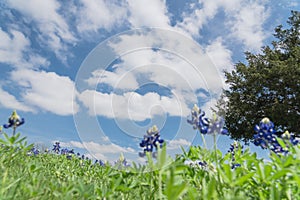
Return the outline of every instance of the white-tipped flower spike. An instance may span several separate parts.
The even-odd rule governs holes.
[[[147,134],[150,135],[156,135],[158,133],[158,129],[156,125],[153,125],[152,127],[147,130]]]
[[[194,104],[193,109],[192,107],[192,111],[199,113],[200,112],[200,108],[196,105],[198,104]]]
[[[146,155],[146,152],[152,152],[152,155],[154,158],[156,153],[157,152],[153,152],[155,150],[159,147],[161,148],[164,141],[164,140],[160,138],[159,130],[158,129],[156,125],[153,126],[147,130],[147,134],[143,136],[145,137],[144,138],[140,144],[140,148],[141,146],[144,150],[143,152],[139,152],[139,154],[142,158],[143,157]]]
[[[121,153],[119,159],[120,162],[123,162],[125,159],[124,155],[122,154],[124,153]]]
[[[290,135],[289,131],[286,130],[281,136],[283,139],[290,139],[291,135]]]
[[[261,121],[262,123],[266,124],[270,123],[270,119],[268,117],[264,117]]]
[[[16,111],[15,109],[10,117],[9,116],[8,123],[3,125],[3,127],[7,129],[11,127],[13,128],[13,134],[14,136],[17,127],[25,123],[25,122],[24,118],[20,118]]]

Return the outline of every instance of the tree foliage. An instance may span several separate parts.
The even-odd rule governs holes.
[[[275,28],[274,35],[276,39],[271,46],[262,47],[261,53],[255,54],[248,52],[245,53],[247,64],[240,62],[236,64],[234,70],[230,72],[225,71],[226,83],[229,84],[229,89],[225,90],[222,96],[227,101],[220,100],[217,106],[220,112],[225,114],[226,125],[233,139],[240,139],[247,141],[252,138],[254,133],[253,128],[253,124],[257,124],[262,117],[268,117],[276,124],[281,125],[278,127],[283,131],[287,129],[291,132],[300,133],[300,12],[296,11],[292,11],[288,21],[288,28],[286,29],[281,25]]]

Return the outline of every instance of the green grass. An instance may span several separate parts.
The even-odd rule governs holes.
[[[189,151],[173,159],[167,155],[165,147],[159,151],[157,160],[152,160],[148,155],[148,164],[143,166],[134,164],[130,167],[117,169],[113,166],[108,165],[104,166],[95,165],[89,160],[81,160],[74,155],[69,161],[65,156],[52,153],[45,153],[34,156],[26,155],[33,145],[26,145],[25,140],[20,139],[20,134],[1,140],[0,153],[0,199],[99,199],[198,199],[290,199],[300,199],[300,151],[299,146],[291,147],[289,155],[281,156],[271,153],[269,162],[257,158],[255,153],[251,153],[247,150],[243,152],[239,148],[235,153],[235,162],[241,164],[241,166],[231,170],[231,154],[222,155],[220,151],[214,152],[195,146],[191,147]],[[206,161],[206,166],[195,165],[191,166],[185,163],[188,159],[190,161],[197,160]]]

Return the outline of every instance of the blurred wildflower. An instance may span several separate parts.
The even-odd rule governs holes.
[[[31,148],[29,152],[28,151],[27,155],[30,156],[34,155],[35,156],[39,154],[40,153],[39,149],[38,149],[34,147],[32,148]]]
[[[257,133],[252,137],[254,138],[254,142],[253,143],[257,146],[259,146],[264,149],[268,148],[277,154],[284,154],[288,153],[288,151],[286,147],[282,147],[278,141],[277,138],[281,138],[286,144],[287,148],[290,145],[287,143],[291,143],[293,145],[297,145],[299,142],[299,138],[295,137],[295,135],[286,131],[281,135],[279,136],[276,135],[276,131],[274,128],[274,123],[268,118],[266,117],[261,120],[259,124],[254,127],[254,131]]]
[[[52,152],[53,151],[58,154],[60,151],[60,147],[61,149],[60,144],[59,142],[55,142],[55,144],[53,146]]]
[[[290,142],[291,143],[293,144],[291,145],[295,145],[299,144],[300,140],[300,138],[296,137],[294,133],[289,133],[289,131],[285,131],[281,136],[281,138]]]
[[[139,156],[142,157],[144,157],[145,156],[147,152],[153,152],[152,155],[154,157],[156,157],[156,153],[154,152],[153,151],[155,147],[156,151],[158,147],[162,147],[164,140],[160,138],[160,135],[157,126],[154,125],[154,126],[148,129],[146,135],[144,135],[144,138],[140,144],[140,147],[144,148],[144,150],[143,152],[139,152]]]
[[[206,161],[194,160],[196,161],[187,160],[183,163],[186,165],[188,165],[192,167],[200,166],[201,167],[207,167],[207,162]]]
[[[122,153],[121,154],[118,160],[116,161],[115,162],[115,166],[117,166],[119,168],[125,167],[129,167],[130,165],[127,161]]]
[[[234,143],[230,144],[230,150],[229,148],[228,153],[231,153],[231,168],[234,169],[237,167],[239,167],[242,165],[240,164],[235,162],[235,155],[236,151],[240,148],[242,148],[244,147],[239,144],[239,142],[238,144],[235,140]]]
[[[67,159],[71,160],[70,159],[73,157],[71,156],[75,154],[73,149],[70,150],[66,148],[62,149],[61,150],[61,155],[66,155]]]
[[[8,123],[3,125],[3,127],[7,129],[11,127],[13,128],[13,135],[15,135],[16,128],[21,125],[25,123],[25,122],[24,118],[20,118],[20,117],[17,113],[15,109],[10,117],[9,116]]]
[[[101,160],[95,160],[94,166],[95,165],[105,166],[105,163]]]
[[[186,121],[194,127],[192,128],[199,130],[200,133],[203,134],[221,134],[228,135],[228,131],[224,128],[223,129],[224,123],[224,122],[223,118],[217,117],[217,115],[214,115],[213,119],[209,119],[205,117],[205,112],[203,111],[195,104],[192,110],[191,111],[191,119],[189,119]]]

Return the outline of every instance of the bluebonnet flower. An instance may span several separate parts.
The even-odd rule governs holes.
[[[38,149],[34,147],[32,148],[31,148],[29,152],[26,154],[29,156],[34,155],[35,156],[39,154],[40,153],[39,149]]]
[[[139,153],[140,158],[145,156],[147,152],[153,152],[152,155],[154,157],[156,157],[156,155],[154,151],[153,153],[154,147],[156,151],[159,146],[161,148],[163,144],[164,140],[160,138],[160,136],[159,132],[157,128],[158,127],[154,125],[154,126],[148,129],[146,135],[144,135],[144,138],[140,144],[140,147],[144,148],[144,151]]]
[[[289,133],[289,131],[285,131],[281,136],[282,139],[287,140],[293,145],[295,145],[299,144],[300,140],[300,138],[296,137],[294,133]]]
[[[199,130],[200,133],[203,134],[219,134],[228,135],[228,131],[224,128],[223,129],[224,123],[224,122],[223,118],[220,118],[215,115],[214,114],[214,118],[212,120],[205,117],[205,112],[203,111],[195,104],[192,110],[191,111],[191,119],[186,120],[189,124],[193,125],[193,128]]]
[[[224,135],[228,135],[228,130],[224,128],[224,123],[225,125],[224,119],[220,117],[216,117],[218,116],[214,114],[214,116],[212,120],[211,119],[209,125],[208,129],[208,133],[214,134],[218,133]]]
[[[127,161],[123,154],[121,152],[121,154],[118,160],[116,161],[115,162],[115,166],[119,168],[125,167],[129,167],[130,165]]]
[[[70,150],[66,148],[62,149],[61,150],[61,155],[66,155],[67,159],[71,159],[73,157],[71,156],[75,154],[73,149]]]
[[[9,116],[8,123],[3,125],[3,127],[7,129],[11,127],[13,128],[13,135],[15,135],[16,128],[19,126],[20,126],[25,123],[25,122],[24,118],[20,118],[20,117],[17,113],[15,109],[10,117]]]
[[[259,124],[254,127],[254,131],[257,133],[252,137],[254,138],[254,142],[253,143],[257,146],[259,146],[264,149],[268,148],[274,152],[278,154],[284,154],[288,153],[288,150],[280,145],[277,139],[278,138],[280,138],[287,142],[291,143],[293,145],[297,145],[299,142],[299,138],[295,137],[295,135],[291,134],[287,131],[286,131],[281,135],[278,137],[276,133],[276,131],[274,127],[274,123],[268,118],[266,117],[261,120]],[[288,144],[285,145],[288,147]]]
[[[60,144],[59,142],[55,142],[54,146],[53,144],[53,149],[52,150],[56,153],[58,154],[60,151],[60,147],[61,149]]]
[[[207,165],[208,165],[206,161],[197,160],[193,161],[189,160],[187,160],[183,163],[185,164],[193,167],[198,166],[202,167],[203,168],[207,167]]]
[[[234,168],[239,167],[242,165],[240,164],[235,162],[235,152],[239,149],[240,145],[235,141],[234,143],[230,144],[230,150],[229,148],[228,153],[231,153],[231,169],[236,169]],[[243,148],[243,146],[240,147]]]
[[[99,164],[101,166],[105,166],[105,163],[101,160],[95,160],[94,166],[95,165]]]

